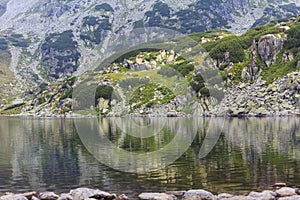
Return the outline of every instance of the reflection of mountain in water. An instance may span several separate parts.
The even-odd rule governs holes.
[[[11,118],[0,118],[0,191],[7,191],[7,188],[12,188],[16,191],[21,189],[30,190],[34,189],[41,190],[48,188],[60,191],[66,191],[72,188],[81,186],[90,187],[95,187],[114,192],[120,191],[135,194],[141,191],[156,191],[195,188],[203,188],[215,191],[226,191],[241,190],[248,191],[259,187],[272,185],[275,181],[283,181],[293,185],[300,184],[300,165],[299,161],[300,149],[299,141],[300,137],[299,118],[257,118],[243,119],[231,118],[167,119],[162,120],[136,119],[135,124],[146,125],[152,124],[154,129],[160,128],[163,123],[163,131],[153,136],[141,139],[134,135],[125,134],[121,130],[131,124],[130,120],[122,120],[120,125],[113,119],[103,119],[96,121],[89,119],[81,119],[88,122],[88,127],[98,126],[115,145],[128,151],[147,152],[153,152],[164,147],[171,142],[177,134],[186,136],[182,138],[194,138],[192,145],[183,155],[167,168],[143,175],[128,174],[115,171],[100,163],[89,154],[80,140],[72,120],[64,119],[33,119]],[[199,153],[204,150],[210,150],[209,145],[203,145],[204,138],[208,138],[206,143],[212,145],[217,140],[217,144],[205,158],[199,159]],[[197,128],[197,134],[191,134]],[[181,144],[177,144],[179,149]]]

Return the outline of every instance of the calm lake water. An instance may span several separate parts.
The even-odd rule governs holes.
[[[257,118],[243,119],[231,118],[227,119],[219,118],[176,119],[178,118],[158,119],[138,118],[133,120],[124,119],[40,119],[9,117],[0,117],[0,193],[30,191],[30,190],[65,192],[78,187],[98,188],[102,190],[118,194],[123,193],[135,198],[140,192],[151,191],[184,190],[193,188],[204,189],[219,193],[226,192],[240,193],[268,188],[276,182],[285,182],[291,186],[300,186],[300,127],[299,118]],[[109,142],[119,151],[132,152],[142,155],[150,155],[151,164],[161,167],[170,164],[164,168],[143,174],[141,172],[151,167],[150,162],[136,161],[131,157],[127,157],[122,154],[110,154],[112,146],[106,146]],[[141,169],[140,174],[123,172],[118,170],[132,171]],[[154,135],[148,132],[147,127],[155,131]],[[160,155],[160,149],[167,149],[162,153],[167,155]],[[106,165],[113,166],[119,170],[113,169]],[[175,162],[167,163],[174,158]],[[118,164],[122,168],[117,168]]]

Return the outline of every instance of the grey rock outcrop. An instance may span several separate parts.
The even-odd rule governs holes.
[[[268,34],[260,38],[258,42],[258,52],[263,62],[268,66],[275,63],[276,61],[276,56],[283,47],[283,43],[284,39],[279,35]]]
[[[277,80],[273,83],[268,85],[265,85],[266,82],[258,78],[254,83],[242,83],[236,86],[230,88],[226,91],[224,99],[222,99],[221,103],[210,110],[210,114],[214,115],[245,116],[262,116],[269,115],[267,116],[278,115],[300,115],[300,72],[293,72],[284,77]]]
[[[246,79],[250,81],[251,81],[255,80],[257,76],[261,73],[261,66],[258,66],[257,63],[257,49],[257,45],[255,40],[253,40],[252,46],[251,46],[249,55],[250,59],[250,63],[243,69],[242,74],[242,78]]]

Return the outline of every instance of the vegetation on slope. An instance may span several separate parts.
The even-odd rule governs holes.
[[[110,109],[114,93],[119,93],[115,90],[123,91],[125,96],[129,98],[125,105],[130,106],[131,111],[144,107],[148,108],[158,105],[164,105],[173,101],[178,95],[182,95],[185,87],[189,86],[196,94],[199,101],[210,97],[212,92],[217,88],[213,86],[219,83],[216,74],[209,70],[205,72],[201,71],[195,60],[201,60],[202,68],[210,68],[205,63],[205,59],[201,56],[199,52],[191,52],[194,60],[185,59],[179,52],[164,51],[156,49],[139,49],[122,55],[108,66],[99,68],[100,71],[95,73],[91,79],[85,81],[97,84],[95,99],[96,108],[100,102],[107,101]],[[242,35],[235,35],[226,31],[218,31],[216,30],[203,33],[196,33],[189,35],[193,40],[197,42],[207,51],[209,56],[214,60],[227,86],[243,82],[252,81],[260,75],[269,84],[291,72],[299,70],[300,51],[300,27],[299,18],[280,21],[272,21],[265,25],[253,28]],[[57,92],[51,92],[52,95],[45,97],[44,91],[49,91],[50,85],[40,84],[40,92],[36,97],[40,105],[52,103],[54,108],[61,108],[64,103],[72,97],[74,81],[69,79],[64,85],[56,86],[61,89]],[[276,55],[275,61],[269,64],[261,57],[258,44],[264,37],[267,43],[263,45],[268,45],[268,35],[272,35],[283,43],[283,46],[278,45],[279,51]],[[61,34],[49,36],[42,48],[48,49],[53,48],[59,51],[74,48],[77,44],[72,41],[71,32],[65,32]],[[245,75],[247,70],[251,71],[255,68],[258,69],[256,74],[250,74],[255,78],[251,79]],[[169,15],[166,5],[158,5],[166,8],[160,11],[162,15]],[[6,49],[7,41],[3,38],[0,42],[2,48]],[[95,19],[86,19],[85,23],[93,25]],[[59,43],[63,39],[69,40],[68,44]],[[85,91],[83,87],[82,92],[88,96],[90,91]],[[116,97],[120,101],[121,96]],[[180,51],[185,52],[186,48]],[[148,14],[152,16],[153,12]]]

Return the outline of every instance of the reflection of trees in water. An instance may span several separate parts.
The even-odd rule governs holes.
[[[264,152],[268,150],[268,149],[272,149],[278,153],[285,155],[288,155],[293,158],[296,159],[300,158],[299,155],[300,146],[296,146],[300,138],[296,138],[300,136],[300,127],[299,118],[259,118],[241,119],[233,118],[225,121],[224,132],[227,140],[244,150],[244,154],[246,155],[246,151],[250,148],[254,149],[256,153],[262,157]]]
[[[168,185],[175,188],[204,188],[214,191],[234,191],[238,190],[243,191],[247,191],[261,187],[267,187],[275,183],[281,181],[295,184],[300,183],[299,163],[298,158],[300,146],[298,145],[300,132],[298,118],[255,118],[245,119],[231,118],[227,119],[217,118],[197,118],[198,127],[198,133],[194,139],[191,147],[179,160],[167,168],[151,173],[147,176],[140,175],[141,178],[146,178],[153,181],[157,180],[164,184]],[[199,159],[199,153],[207,134],[212,134],[213,141],[218,134],[215,134],[222,129],[222,133],[216,145],[205,159]],[[176,124],[181,123],[178,120]]]
[[[198,162],[204,163],[205,169],[209,176],[209,181],[211,185],[219,185],[218,189],[211,189],[216,190],[227,188],[227,190],[242,190],[249,187],[249,190],[264,186],[269,186],[279,181],[294,183],[299,183],[300,178],[299,171],[299,151],[300,147],[298,144],[300,131],[299,118],[254,118],[246,119],[230,118],[225,120],[223,131],[218,143],[206,159]],[[207,134],[207,127],[204,126],[203,130],[200,130],[198,136],[192,146],[194,158],[198,155],[200,147],[204,139],[204,135]],[[219,182],[227,182],[227,184],[222,186]]]
[[[61,179],[73,183],[78,182],[78,177],[80,174],[78,164],[77,165],[78,160],[76,146],[71,143],[74,137],[72,122],[71,124],[69,120],[67,123],[63,120],[57,119],[42,119],[38,120],[34,119],[6,118],[1,122],[1,136],[4,136],[5,140],[0,140],[1,146],[6,146],[7,151],[11,152],[7,157],[8,161],[10,160],[12,167],[12,174],[11,181],[20,187],[25,187],[28,183],[30,188],[43,188],[55,185],[60,186]],[[62,187],[66,187],[66,185],[61,185]],[[22,181],[24,181],[23,186],[22,186]],[[6,133],[4,129],[8,130]],[[7,133],[7,135],[2,135]]]
[[[54,187],[64,189],[68,187],[86,186],[97,187],[109,191],[127,191],[138,190],[141,186],[155,190],[173,189],[204,188],[214,191],[227,191],[239,189],[248,190],[262,186],[268,186],[277,181],[281,181],[300,184],[300,166],[299,162],[300,150],[300,131],[299,118],[256,118],[244,119],[230,118],[225,120],[220,118],[176,119],[168,119],[162,132],[148,138],[141,139],[123,133],[112,119],[102,119],[97,121],[86,119],[90,126],[99,126],[106,133],[108,138],[116,145],[127,150],[143,150],[154,151],[167,145],[174,138],[175,133],[182,134],[195,131],[195,127],[199,127],[197,133],[189,150],[173,164],[164,169],[143,175],[126,174],[109,169],[98,162],[90,155],[82,144],[74,127],[72,120],[48,119],[38,119],[0,118],[0,166],[7,166],[7,170],[1,169],[0,174],[2,184],[13,186],[17,189],[22,189],[29,184],[29,189]],[[224,127],[216,145],[205,159],[199,159],[199,155],[202,144],[209,130],[213,133],[219,132],[224,121]],[[139,119],[138,124],[149,125],[149,119]],[[9,171],[9,166],[13,168]]]
[[[133,187],[138,188],[135,175],[121,173],[112,170],[98,162],[92,155],[90,155],[82,144],[73,124],[73,120],[63,119],[33,119],[11,118],[0,118],[0,180],[0,192],[5,192],[9,189],[13,192],[35,190],[42,191],[47,189],[52,189],[58,192],[66,192],[73,188],[81,186],[95,188],[100,188],[104,190],[116,192],[119,191],[128,191],[132,192]],[[135,186],[128,184],[124,184],[124,181],[130,182]]]

